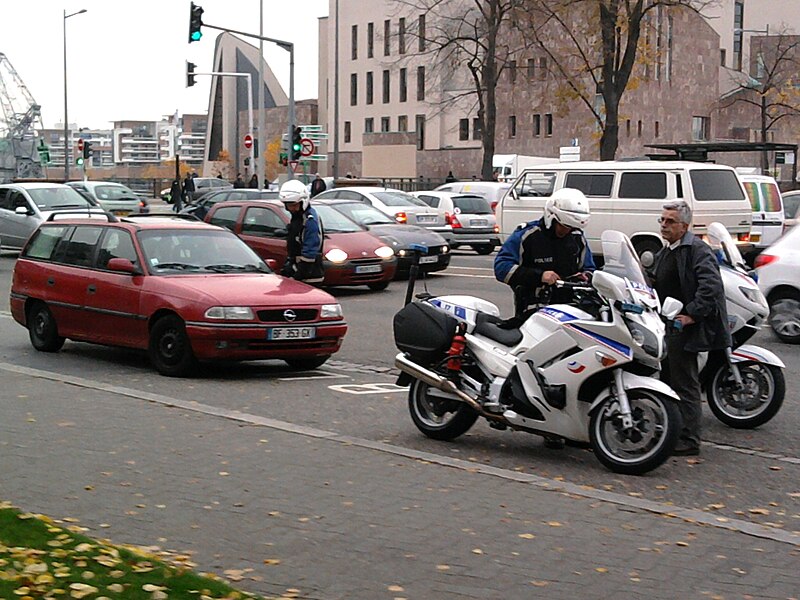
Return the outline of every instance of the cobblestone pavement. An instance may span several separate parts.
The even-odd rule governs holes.
[[[202,405],[143,394],[126,394],[124,388],[92,387],[87,380],[57,381],[39,372],[1,365],[3,391],[0,400],[0,497],[31,511],[78,519],[93,535],[127,543],[191,553],[200,570],[232,575],[242,589],[278,596],[292,589],[301,599],[394,599],[641,598],[760,599],[797,598],[800,594],[800,539],[787,532],[766,532],[759,528],[702,514],[484,466],[242,414],[213,411]]]

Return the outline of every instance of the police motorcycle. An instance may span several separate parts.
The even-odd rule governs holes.
[[[659,313],[659,299],[649,286],[630,240],[622,232],[608,231],[601,234],[605,266],[594,274],[590,283],[558,282],[574,292],[577,303],[544,306],[515,327],[500,318],[498,307],[490,302],[471,296],[436,296],[420,294],[412,301],[413,277],[410,281],[405,306],[394,316],[394,338],[399,350],[394,364],[402,371],[398,384],[410,386],[408,402],[412,420],[422,433],[436,440],[452,440],[469,430],[480,416],[496,429],[509,429],[590,444],[600,462],[616,473],[639,475],[658,467],[672,454],[682,425],[676,392],[656,378],[665,350],[665,325]],[[668,318],[675,318],[683,304],[668,297],[661,312]]]
[[[729,325],[734,346],[725,353],[703,353],[700,358],[700,381],[711,411],[720,421],[733,428],[750,429],[766,423],[776,415],[783,403],[785,392],[784,362],[769,350],[745,343],[755,334],[768,317],[769,307],[755,280],[749,275],[746,263],[729,233],[722,224],[715,222],[708,225],[707,240],[716,253],[724,286]]]

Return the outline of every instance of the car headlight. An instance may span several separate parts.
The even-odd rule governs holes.
[[[391,259],[394,255],[394,250],[387,246],[381,246],[374,251],[376,255],[383,259]]]
[[[325,254],[325,258],[331,262],[336,263],[341,263],[345,262],[348,258],[347,253],[340,249],[336,248],[330,250]]]
[[[342,318],[343,314],[340,304],[327,304],[321,306],[320,317],[322,319],[335,319]]]
[[[230,307],[217,306],[209,308],[205,313],[205,318],[215,320],[254,320],[254,314],[251,308],[238,306]]]
[[[398,256],[403,257],[404,257],[410,253],[407,250],[403,249],[402,249],[397,252]]]
[[[441,254],[447,254],[450,250],[449,246],[445,245],[441,247]]]

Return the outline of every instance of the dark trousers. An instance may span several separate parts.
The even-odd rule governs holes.
[[[662,374],[661,379],[669,385],[678,395],[680,399],[679,405],[683,421],[683,427],[679,441],[679,445],[700,446],[702,406],[701,388],[699,380],[698,353],[685,351],[685,336],[681,333],[668,333],[666,338],[667,352],[667,357],[662,363]]]

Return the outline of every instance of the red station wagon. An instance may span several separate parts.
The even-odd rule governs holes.
[[[339,349],[347,329],[340,306],[330,294],[311,286],[276,274],[245,244],[228,231],[195,220],[155,215],[118,220],[110,214],[107,222],[74,218],[44,222],[23,248],[14,268],[10,302],[13,319],[29,329],[31,343],[38,351],[55,352],[63,346],[65,339],[147,350],[154,367],[164,376],[184,376],[191,372],[197,361],[282,359],[295,368],[317,368]]]
[[[323,257],[324,277],[323,286],[343,286],[366,285],[373,290],[384,290],[393,278],[397,269],[397,259],[392,248],[341,213],[328,206],[315,205],[324,233]],[[284,263],[287,255],[287,227],[291,216],[280,201],[231,201],[214,205],[205,218],[207,222],[227,228],[235,233],[262,258],[275,260],[280,268]]]

